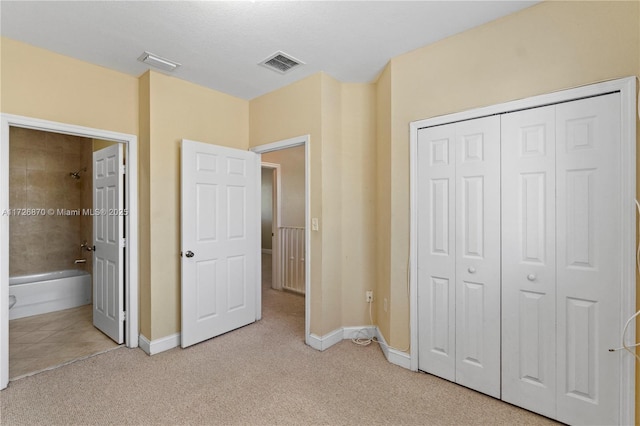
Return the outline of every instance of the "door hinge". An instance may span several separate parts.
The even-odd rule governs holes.
[[[126,238],[121,238],[120,245],[121,249],[122,248],[126,247]]]
[[[122,311],[120,314],[120,322],[125,322],[126,320],[126,311]]]
[[[126,169],[125,165],[120,165],[120,173],[124,175],[126,171]]]

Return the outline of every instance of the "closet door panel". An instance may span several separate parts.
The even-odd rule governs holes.
[[[502,223],[502,399],[508,402],[554,418],[556,411],[556,346],[555,312],[556,308],[555,221],[555,105],[506,114],[501,118]]]
[[[456,167],[456,244],[456,382],[463,385],[495,397],[500,397],[500,191],[500,117],[494,116],[456,123],[456,145],[455,149]]]
[[[608,352],[608,348],[619,347],[621,328],[619,315],[622,247],[617,238],[621,233],[620,188],[620,95],[616,93],[557,105],[557,256],[558,372],[557,376],[558,420],[573,424],[619,424],[620,378],[620,352]]]
[[[418,317],[419,354],[418,369],[452,381],[455,381],[455,329],[455,243],[454,239],[455,227],[455,148],[454,139],[455,124],[422,129],[418,132],[418,192],[417,196],[418,212]]]

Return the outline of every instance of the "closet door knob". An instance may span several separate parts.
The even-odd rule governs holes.
[[[529,281],[535,281],[536,277],[536,275],[534,274],[530,274],[526,276]]]
[[[468,272],[472,274],[476,272],[476,269],[473,267],[469,267],[468,270]]]

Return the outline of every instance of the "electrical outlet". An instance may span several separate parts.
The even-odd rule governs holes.
[[[373,291],[369,290],[370,291],[366,291],[366,295],[365,295],[367,304],[368,303],[371,303],[373,300]]]

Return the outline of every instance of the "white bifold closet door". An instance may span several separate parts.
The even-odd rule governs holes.
[[[502,255],[503,270],[502,275],[502,399],[508,402],[554,418],[556,413],[556,215],[555,211],[556,177],[555,105],[506,114],[502,116]]]
[[[607,95],[558,105],[556,109],[557,203],[557,394],[557,420],[573,424],[619,424],[620,374],[622,352],[609,352],[608,348],[618,348],[621,336],[620,314],[621,300],[622,246],[619,242],[622,230],[621,197],[620,189],[621,167],[620,93]]]
[[[617,238],[621,235],[620,192],[620,95],[617,93],[502,115],[502,251],[503,274],[502,289],[502,376],[504,400],[571,424],[619,424],[620,354],[608,352],[608,348],[617,347],[620,338],[621,248]]]
[[[418,139],[418,212],[418,237],[419,369],[496,397],[500,397],[500,126],[499,117],[493,116],[419,130]]]

